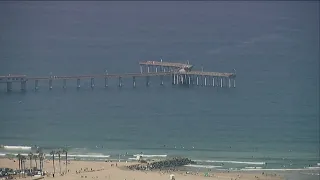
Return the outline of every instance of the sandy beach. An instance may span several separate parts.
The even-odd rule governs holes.
[[[60,172],[59,163],[56,159],[55,164],[55,175],[54,179],[63,180],[93,179],[122,180],[147,180],[151,179],[156,180],[166,180],[170,179],[170,174],[174,174],[176,180],[202,180],[206,179],[225,180],[237,180],[241,179],[246,180],[254,180],[258,179],[263,180],[279,180],[284,178],[279,176],[275,176],[270,173],[264,174],[263,176],[261,172],[213,172],[209,173],[209,177],[205,177],[203,173],[199,173],[198,175],[193,174],[187,174],[181,171],[171,172],[165,172],[155,171],[151,172],[135,171],[127,170],[125,166],[138,163],[134,162],[127,163],[125,162],[104,162],[82,161],[70,161],[68,165],[68,173],[60,176]],[[18,169],[18,165],[17,161],[6,159],[0,159],[0,167],[6,167],[14,169]],[[51,173],[53,173],[53,165],[52,161],[48,160],[44,162],[44,171]],[[65,163],[61,160],[61,172],[65,172],[66,168]],[[52,175],[48,175],[43,179],[53,179]],[[26,165],[28,168],[29,161],[27,161]],[[24,179],[32,179],[31,177],[23,178]]]

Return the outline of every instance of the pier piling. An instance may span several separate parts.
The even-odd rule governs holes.
[[[122,77],[119,77],[119,82],[118,86],[121,87],[122,87]]]
[[[7,92],[11,92],[12,90],[12,82],[7,82]]]
[[[176,83],[175,84],[176,78],[175,74],[172,74],[172,84],[175,85]]]
[[[149,86],[150,83],[149,80],[150,77],[148,76],[146,76],[146,86]]]
[[[63,79],[63,89],[66,89],[66,79]]]
[[[26,91],[26,81],[21,81],[21,91]]]
[[[107,88],[108,86],[108,72],[109,71],[105,70],[105,79],[104,77],[105,82],[104,85],[105,83],[104,87]]]
[[[95,84],[94,82],[94,78],[91,78],[91,88],[94,88]]]
[[[39,80],[35,80],[35,91],[37,91],[39,89],[38,84]]]
[[[174,75],[176,76],[176,79],[175,84],[178,85],[179,83],[179,74]]]
[[[81,87],[80,83],[80,79],[78,77],[77,82],[77,88],[79,89]]]
[[[160,85],[163,86],[164,85],[163,76],[164,75],[160,76],[160,82],[161,80]]]
[[[204,86],[207,86],[207,79],[205,75],[204,78]]]
[[[107,88],[108,86],[108,78],[106,76],[104,80],[105,80],[105,82],[104,87]]]
[[[136,78],[137,77],[133,76],[133,86],[135,89],[136,85]]]
[[[49,81],[49,90],[52,90],[53,86],[52,88],[52,78],[50,78]]]
[[[216,78],[212,77],[212,85],[214,88],[215,84],[215,79]]]
[[[199,86],[199,76],[196,76],[196,85]]]
[[[176,84],[179,85],[180,81],[180,75],[178,73],[176,76]]]

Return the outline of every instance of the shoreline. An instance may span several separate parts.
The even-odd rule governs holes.
[[[237,159],[225,158],[227,159],[221,159],[218,157],[215,159],[209,159],[195,160],[191,157],[187,156],[197,163],[188,167],[189,168],[194,169],[198,168],[206,170],[207,169],[214,169],[218,171],[305,171],[320,170],[320,164],[317,160],[307,165],[306,163],[298,164],[289,164],[290,161],[282,163],[275,164],[261,159],[257,159],[252,161]],[[72,150],[68,155],[68,160],[79,161],[93,161],[97,162],[112,161],[119,161],[119,157],[121,161],[137,162],[137,156],[140,154],[122,154],[121,156],[117,155],[109,155],[98,153],[81,153],[83,154],[76,153],[72,153]],[[167,159],[173,157],[173,155],[155,154],[145,154],[141,157],[149,161],[154,161]],[[19,151],[3,151],[2,153],[0,148],[0,159],[2,158],[15,157]],[[48,153],[46,151],[45,158],[50,159],[53,157]],[[21,155],[27,156],[28,155],[27,151],[22,151]],[[61,159],[65,159],[65,155],[61,155]],[[58,159],[57,155],[54,159]],[[176,157],[180,155],[175,156]]]
[[[229,156],[228,153],[224,156],[219,155],[212,157],[208,155],[199,156],[192,153],[197,152],[197,148],[191,149],[190,154],[176,152],[160,151],[152,152],[154,151],[141,152],[141,149],[129,150],[114,150],[104,149],[103,145],[98,145],[94,148],[84,148],[68,147],[68,159],[80,161],[98,161],[103,162],[107,160],[115,161],[122,160],[120,161],[137,162],[137,156],[142,155],[143,159],[150,160],[161,160],[174,157],[187,157],[196,162],[198,164],[189,167],[191,168],[210,169],[236,171],[260,171],[260,169],[266,171],[307,171],[316,169],[320,169],[320,164],[318,158],[314,156],[311,156],[305,159],[303,155],[299,158],[291,158],[294,157],[299,157],[299,154],[292,154],[289,156],[279,155],[267,157],[260,155],[260,156],[252,154],[252,158],[248,158],[248,154],[242,158],[241,157]],[[10,153],[16,156],[19,152],[26,157],[29,152],[34,152],[38,146],[32,145],[0,145],[0,158],[10,157]],[[52,147],[43,147],[46,158],[53,158],[50,154]],[[64,155],[62,155],[62,159],[64,159]]]
[[[140,164],[137,162],[114,162],[88,161],[68,160],[68,170],[66,174],[65,163],[61,160],[61,171],[63,175],[60,175],[60,169],[59,162],[55,160],[55,175],[54,179],[65,180],[75,180],[83,178],[99,179],[122,180],[137,180],[152,179],[156,180],[169,179],[170,174],[175,174],[176,179],[191,180],[201,180],[206,179],[223,180],[227,179],[232,180],[240,179],[249,180],[286,180],[290,175],[290,180],[291,180],[292,175],[314,177],[314,179],[319,179],[319,170],[309,170],[305,169],[301,170],[287,170],[283,171],[275,170],[271,170],[267,171],[263,169],[243,171],[234,171],[219,170],[215,169],[204,171],[191,170],[185,167],[185,166],[177,168],[175,171],[159,170],[145,171],[131,170],[126,166]],[[0,158],[0,168],[5,167],[14,169],[18,169],[18,164],[17,159]],[[44,179],[53,179],[52,175],[53,171],[53,161],[47,159],[44,163],[44,168],[43,170],[49,173]],[[29,168],[29,159],[26,162],[26,167]],[[26,180],[34,178],[27,176]],[[33,160],[33,165],[35,164]]]
[[[233,180],[238,179],[253,180],[258,178],[262,180],[281,180],[285,178],[279,174],[275,175],[271,173],[251,172],[219,172],[213,171],[205,173],[203,172],[189,171],[189,174],[185,171],[180,170],[174,171],[159,171],[161,170],[145,171],[129,170],[126,166],[130,165],[139,164],[135,162],[107,162],[85,161],[76,161],[70,160],[68,163],[68,172],[64,175],[65,169],[65,164],[61,163],[61,171],[63,175],[59,175],[60,169],[59,162],[55,160],[55,175],[54,179],[69,180],[85,178],[119,180],[129,179],[134,180],[154,179],[155,180],[169,179],[170,174],[175,174],[176,179],[195,180],[199,180],[211,178],[216,180],[233,179]],[[14,169],[18,169],[18,163],[13,159],[0,159],[0,167],[6,167]],[[53,168],[53,164],[52,160],[46,160],[44,163],[44,171],[46,171],[50,174],[48,176],[44,176],[44,179],[52,179]],[[28,167],[29,161],[27,159],[26,164],[27,169]],[[26,179],[32,179],[32,177],[27,177]]]
[[[183,166],[180,167],[181,171],[185,171],[195,169],[201,169],[201,172],[207,172],[208,170],[218,172],[230,171],[231,172],[261,172],[265,171],[270,172],[294,172],[298,171],[307,172],[317,171],[320,172],[320,167],[319,163],[315,166],[306,167],[302,168],[266,168],[259,166],[249,166],[245,168],[223,168],[219,166],[204,164],[196,160],[196,164],[189,165]],[[119,161],[119,159],[115,159],[87,158],[74,158],[71,154],[71,158],[68,154],[68,161],[79,162],[113,162],[115,163]],[[138,164],[138,161],[131,158],[127,159],[120,159],[121,163],[126,162],[132,164]],[[17,159],[15,158],[11,158],[4,156],[0,156],[0,163],[2,159]],[[148,161],[153,162],[161,160],[165,160],[163,159],[147,159]],[[46,161],[48,161],[52,159],[52,155],[48,155],[46,159]],[[61,156],[61,161],[64,161],[64,156]],[[59,160],[57,159],[59,158],[55,157],[55,161]],[[27,154],[21,154],[27,156]]]

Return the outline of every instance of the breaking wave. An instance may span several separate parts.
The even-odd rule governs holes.
[[[95,154],[71,154],[67,156],[69,157],[73,158],[71,157],[80,158],[108,158],[111,156],[109,155]]]
[[[219,166],[205,165],[198,165],[190,164],[188,165],[184,165],[187,167],[203,168],[213,169],[214,168],[219,168],[223,166]]]
[[[141,154],[132,155],[135,157],[141,157],[139,156],[147,158],[158,157],[163,157],[164,158],[168,156],[166,155],[147,155]]]
[[[262,169],[262,167],[245,167],[245,169]]]
[[[258,165],[264,165],[267,163],[265,162],[256,162],[240,161],[232,161],[216,160],[194,160],[195,162],[199,162],[214,163],[223,163],[238,164],[243,164]]]
[[[28,151],[32,149],[32,147],[28,146],[15,146],[1,145],[0,147],[6,150],[23,150]]]
[[[314,170],[316,169],[309,168],[305,168],[289,169],[265,169],[259,168],[261,169],[240,169],[240,171],[309,171]]]
[[[111,155],[95,154],[68,154],[68,158],[109,158],[110,156]],[[11,155],[12,156],[16,156],[19,154],[17,153],[0,153],[0,157],[3,156]],[[26,153],[20,153],[20,155],[27,156],[29,155]],[[45,154],[46,157],[51,157],[53,156],[49,154]],[[63,154],[61,154],[61,157],[63,158],[66,156]],[[55,157],[56,158],[58,158],[57,154]]]

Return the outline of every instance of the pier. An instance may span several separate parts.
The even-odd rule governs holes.
[[[44,76],[29,77],[26,75],[13,75],[11,74],[3,76],[0,76],[0,83],[5,83],[7,92],[12,91],[12,83],[20,83],[20,87],[21,91],[27,91],[27,82],[34,81],[34,89],[36,92],[39,88],[39,81],[47,81],[49,90],[53,90],[53,81],[62,81],[62,88],[65,89],[67,88],[67,81],[75,80],[78,90],[81,86],[81,80],[90,79],[90,84],[91,88],[95,88],[95,79],[104,79],[104,87],[107,88],[108,86],[109,79],[117,79],[119,88],[123,86],[122,82],[123,78],[132,78],[132,87],[136,87],[136,82],[137,78],[145,78],[146,82],[146,86],[150,86],[150,77],[159,77],[160,83],[159,83],[162,87],[164,84],[164,77],[167,76],[171,77],[171,84],[174,85],[197,86],[203,86],[235,88],[236,86],[236,72],[234,68],[232,73],[210,72],[206,72],[202,70],[200,71],[193,71],[193,65],[189,64],[189,62],[185,63],[179,63],[166,62],[160,61],[147,61],[139,62],[140,68],[140,73],[109,74],[107,71],[105,73],[89,75],[53,76],[54,75]]]

